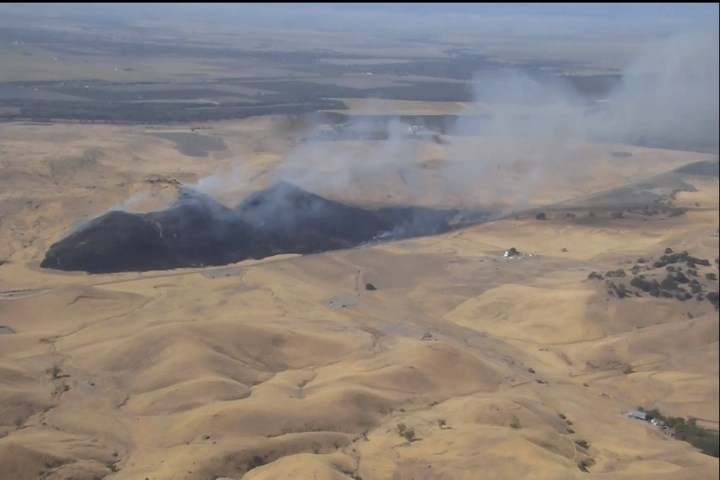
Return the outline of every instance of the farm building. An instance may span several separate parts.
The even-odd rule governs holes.
[[[629,417],[638,419],[646,421],[650,420],[651,417],[645,412],[634,410],[633,410],[628,413]]]

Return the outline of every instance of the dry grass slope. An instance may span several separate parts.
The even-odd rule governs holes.
[[[161,176],[189,183],[229,164],[233,156],[245,156],[250,174],[262,179],[291,146],[291,137],[269,142],[273,119],[211,124],[208,134],[224,138],[227,148],[199,160],[176,150],[172,144],[131,126],[1,125],[3,166],[0,176],[0,275],[0,323],[15,332],[0,335],[0,479],[213,479],[456,479],[495,478],[585,478],[578,465],[605,479],[718,478],[719,461],[622,414],[635,406],[657,407],[668,415],[694,416],[715,430],[718,424],[718,317],[709,302],[609,297],[601,284],[586,280],[590,272],[628,268],[640,256],[659,256],[667,246],[713,260],[718,252],[718,179],[687,177],[698,191],[678,194],[677,204],[690,208],[686,216],[642,220],[602,218],[586,225],[553,213],[543,223],[530,214],[436,237],[303,257],[290,256],[214,269],[90,276],[39,270],[38,264],[47,247],[83,219],[95,216],[138,192],[172,199],[173,185],[146,181]],[[710,156],[632,147],[635,162],[613,165],[606,152],[616,146],[587,145],[578,151],[606,166],[571,180],[549,173],[543,202],[556,202],[662,172]],[[510,245],[534,255],[508,261],[501,255]],[[397,433],[399,423],[414,431],[413,442]],[[439,153],[430,146],[418,163],[436,158]],[[347,196],[360,199],[363,191],[348,189]],[[367,203],[384,199],[365,191]],[[482,192],[467,203],[483,203]]]

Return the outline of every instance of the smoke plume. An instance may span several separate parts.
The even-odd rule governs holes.
[[[351,141],[332,142],[333,134],[318,129],[283,159],[271,174],[275,180],[283,180],[323,196],[353,202],[397,203],[461,208],[482,206],[507,211],[539,203],[549,193],[550,177],[561,175],[570,179],[592,174],[593,160],[586,155],[587,142],[621,143],[664,148],[718,152],[718,29],[716,23],[704,30],[644,44],[624,69],[620,83],[601,99],[582,96],[559,77],[526,73],[521,68],[478,73],[474,82],[474,99],[488,109],[488,116],[461,115],[447,137],[448,144],[418,138],[408,125],[396,120],[383,127],[368,119],[351,120],[333,133]],[[218,199],[231,192],[258,190],[254,178],[238,163],[231,172],[223,172],[201,179],[193,188]]]

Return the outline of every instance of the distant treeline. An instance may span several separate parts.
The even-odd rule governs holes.
[[[475,98],[472,82],[426,81],[409,81],[401,85],[365,88],[359,88],[314,82],[309,79],[227,79],[203,86],[191,85],[181,88],[174,84],[144,83],[140,82],[124,84],[97,81],[51,82],[7,82],[7,86],[19,91],[0,99],[0,107],[10,107],[0,114],[0,120],[9,121],[17,119],[90,121],[95,122],[140,123],[193,122],[243,118],[251,116],[278,114],[296,114],[326,110],[345,110],[346,105],[332,98],[371,98],[439,102],[472,102]],[[589,77],[565,77],[565,80],[585,95],[596,96],[610,88],[615,80],[613,76],[593,76]],[[45,93],[76,96],[78,100],[32,98],[32,94],[38,87]],[[242,87],[262,90],[254,94],[237,94],[217,87],[221,85]],[[433,130],[444,132],[448,127],[446,115],[444,121]],[[215,98],[220,102],[205,101],[199,104],[197,100]],[[438,121],[429,117],[426,122],[431,122]],[[117,89],[120,84],[126,89]]]
[[[17,111],[0,113],[0,119],[5,121],[22,120],[42,121],[65,120],[112,123],[161,123],[196,122],[244,118],[252,116],[279,114],[297,114],[327,109],[342,110],[347,108],[341,101],[327,100],[320,100],[301,103],[249,105],[232,103],[216,105],[189,103],[135,103],[113,102],[56,101],[12,100],[2,102],[3,106],[15,106]]]

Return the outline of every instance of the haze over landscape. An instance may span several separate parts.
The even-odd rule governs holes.
[[[718,478],[719,343],[718,306],[719,37],[717,4],[4,4],[0,6],[0,479],[257,480],[261,479],[693,479]]]

